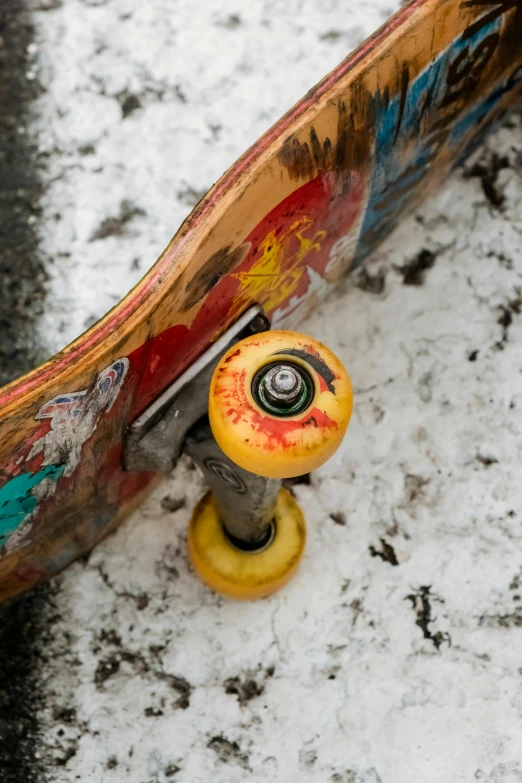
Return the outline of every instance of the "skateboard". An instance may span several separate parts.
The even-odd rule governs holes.
[[[151,271],[110,313],[50,361],[0,390],[0,600],[11,598],[55,574],[90,549],[123,520],[185,451],[200,465],[212,490],[194,510],[187,543],[195,570],[211,587],[239,598],[263,597],[282,585],[295,571],[304,546],[304,521],[293,495],[281,487],[281,478],[312,470],[334,451],[346,429],[352,407],[349,377],[328,348],[290,330],[325,296],[345,273],[357,267],[412,208],[476,147],[493,124],[520,97],[522,86],[522,0],[415,0],[400,11],[307,94],[228,171],[195,208]]]

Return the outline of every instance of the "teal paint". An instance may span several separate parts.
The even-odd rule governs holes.
[[[19,475],[0,488],[0,546],[4,546],[8,538],[25,520],[35,510],[38,500],[33,491],[43,480],[50,479],[56,482],[65,470],[66,465],[51,465],[43,468],[35,474],[27,473]]]

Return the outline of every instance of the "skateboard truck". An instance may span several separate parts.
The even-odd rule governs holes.
[[[169,474],[182,452],[188,454],[201,470],[210,489],[195,508],[189,527],[188,550],[195,569],[204,582],[222,594],[245,599],[265,597],[283,586],[296,571],[304,551],[306,532],[303,516],[293,494],[283,487],[282,480],[307,473],[325,462],[339,446],[348,427],[352,406],[351,380],[337,358],[321,343],[296,332],[268,331],[270,326],[260,307],[251,308],[130,426],[124,458],[127,471],[154,470]]]

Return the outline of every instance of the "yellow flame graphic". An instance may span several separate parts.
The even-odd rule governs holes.
[[[234,313],[240,313],[249,303],[256,302],[263,304],[265,311],[270,312],[288,298],[296,289],[306,269],[305,259],[311,252],[320,250],[322,241],[327,233],[323,230],[317,231],[311,238],[303,235],[309,231],[313,221],[306,216],[295,221],[279,239],[273,231],[267,234],[260,246],[263,252],[261,256],[248,271],[232,273],[232,276],[240,281],[241,285],[234,299],[232,306]],[[288,247],[294,236],[299,240],[299,249],[288,257]]]

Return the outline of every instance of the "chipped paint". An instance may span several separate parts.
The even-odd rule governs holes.
[[[497,14],[493,20],[473,30],[472,35],[466,30],[443,52],[436,57],[414,81],[410,82],[407,71],[402,81],[400,94],[392,98],[378,92],[375,99],[376,122],[376,141],[369,199],[357,253],[357,263],[362,262],[380,240],[393,229],[406,209],[417,197],[418,189],[441,151],[450,157],[456,154],[467,134],[482,121],[495,104],[493,99],[487,104],[480,98],[481,81],[488,76],[487,66],[500,44],[500,20]]]
[[[91,387],[82,391],[59,395],[43,405],[35,416],[35,420],[49,422],[49,429],[33,443],[27,454],[17,460],[19,470],[25,465],[39,461],[41,468],[35,472],[22,472],[7,481],[0,489],[0,551],[4,546],[6,553],[12,552],[26,542],[33,526],[39,503],[55,494],[59,478],[71,476],[80,464],[83,446],[94,433],[102,416],[112,408],[122,388],[129,366],[129,359],[123,358],[115,362],[100,373]]]
[[[17,530],[20,535],[23,524],[24,525],[36,510],[39,499],[39,491],[43,486],[53,486],[64,472],[65,465],[48,465],[36,473],[23,473],[9,481],[0,488],[0,548],[4,546],[11,550],[20,538],[13,535]]]
[[[64,476],[70,476],[79,465],[83,446],[95,431],[101,416],[110,411],[120,392],[129,368],[129,359],[121,358],[100,373],[91,388],[82,391],[59,395],[42,406],[35,417],[36,420],[49,420],[50,427],[46,434],[34,443],[26,459],[30,460],[42,454],[44,466],[65,463]]]

